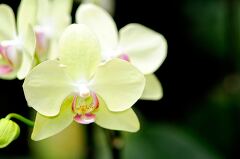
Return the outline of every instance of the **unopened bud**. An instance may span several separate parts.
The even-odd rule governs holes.
[[[19,126],[14,122],[8,119],[2,118],[4,119],[0,119],[0,148],[3,148],[7,146],[14,140],[19,136],[20,130]]]

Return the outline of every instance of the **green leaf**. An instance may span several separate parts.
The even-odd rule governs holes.
[[[202,142],[198,137],[193,135],[182,128],[177,127],[169,125],[160,125],[144,123],[148,125],[143,125],[143,127],[139,133],[133,134],[125,134],[126,147],[124,149],[124,153],[123,158],[128,159],[136,158],[147,159],[154,159],[158,158],[165,159],[222,159],[219,154],[218,154],[208,145]],[[138,153],[143,152],[145,153]]]

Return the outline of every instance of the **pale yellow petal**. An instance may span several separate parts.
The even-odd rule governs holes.
[[[43,115],[50,116],[54,116],[58,114],[60,110],[61,105],[64,100],[74,89],[73,85],[72,87],[72,82],[68,76],[67,76],[63,70],[63,66],[58,63],[58,62],[53,60],[49,60],[42,63],[36,66],[28,75],[25,79],[23,86],[24,93],[29,106],[33,107],[38,112]]]
[[[104,53],[108,53],[108,51],[109,51],[116,48],[118,41],[118,33],[116,25],[114,21],[110,15],[103,9],[102,8],[90,3],[88,4],[84,4],[80,5],[78,9],[77,8],[76,17],[77,23],[81,23],[85,24],[92,29],[97,36],[101,45],[103,54]]]
[[[157,77],[153,74],[148,74],[150,75],[145,75],[146,83],[143,93],[141,97],[141,99],[148,100],[158,100],[162,98],[163,96],[163,92],[161,84]]]
[[[59,57],[61,64],[67,65],[66,66],[66,72],[75,80],[85,80],[87,81],[92,76],[100,62],[101,58],[100,51],[100,46],[96,37],[92,31],[85,25],[79,24],[73,24],[66,28],[60,39],[60,53]]]
[[[97,112],[96,113],[96,118],[95,123],[104,128],[114,130],[119,130],[131,132],[135,132],[139,130],[140,128],[139,120],[134,112],[131,108],[124,111],[118,112],[113,112],[108,109],[105,103],[101,97],[99,97],[99,102],[100,104]]]
[[[131,63],[135,66],[142,72],[145,74],[149,74],[154,72],[158,69],[165,59],[167,55],[167,43],[165,38],[160,34],[140,24],[136,24],[132,23],[134,24],[129,24],[121,29],[120,32],[120,40],[119,47],[122,48],[122,49],[124,53],[129,55]]]
[[[44,116],[38,113],[36,116],[36,118],[32,134],[31,138],[36,141],[44,139],[52,136],[60,132],[72,123],[74,114],[73,113],[71,108],[71,104],[73,99],[74,98],[70,97],[63,102],[60,113],[56,116],[52,117]]]
[[[1,23],[0,28],[0,41],[5,40],[10,40],[16,37],[16,29],[15,18],[13,10],[7,5],[3,4],[1,4],[0,7],[0,19]]]
[[[145,85],[145,79],[143,74],[130,64],[130,63],[123,60],[118,59],[114,59],[99,67],[95,75],[92,80],[90,85],[92,89],[102,97],[106,104],[108,108],[112,111],[121,111],[129,109],[141,96]]]

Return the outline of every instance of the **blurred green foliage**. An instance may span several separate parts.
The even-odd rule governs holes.
[[[187,25],[188,35],[190,39],[194,41],[196,48],[202,48],[211,52],[215,56],[223,58],[226,56],[227,44],[228,46],[227,39],[227,31],[228,19],[227,15],[228,11],[228,6],[225,0],[186,0],[185,3],[182,3],[183,7],[182,6],[182,11],[185,17],[188,24]]]
[[[158,158],[165,159],[221,159],[220,155],[215,153],[209,146],[202,142],[200,138],[185,130],[179,126],[175,126],[171,124],[160,124],[156,125],[154,124],[144,123],[149,126],[144,127],[140,133],[136,134],[131,134],[126,135],[126,147],[124,153],[124,158],[129,159],[135,158],[142,159],[154,159]]]

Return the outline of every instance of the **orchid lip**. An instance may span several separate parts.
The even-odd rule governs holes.
[[[74,120],[79,123],[84,124],[88,124],[94,122],[95,120],[96,115],[93,113],[98,109],[99,103],[98,98],[94,92],[91,92],[89,97],[85,98],[82,97],[78,95],[75,95],[72,102],[72,110],[74,114],[75,112]]]
[[[18,51],[22,46],[21,38],[19,37],[18,37],[13,40],[5,40],[0,42],[0,52],[1,60],[5,61],[3,62],[5,63],[0,66],[0,74],[3,75],[8,74],[13,71],[13,68],[17,65],[19,61],[18,60],[18,55],[16,55],[22,51]]]
[[[0,75],[8,74],[9,73],[13,71],[13,68],[11,66],[7,65],[3,65],[1,66],[0,67]]]
[[[74,116],[74,120],[77,122],[81,124],[89,124],[94,122],[96,117],[96,115],[94,114],[90,114],[80,115],[78,114]]]

